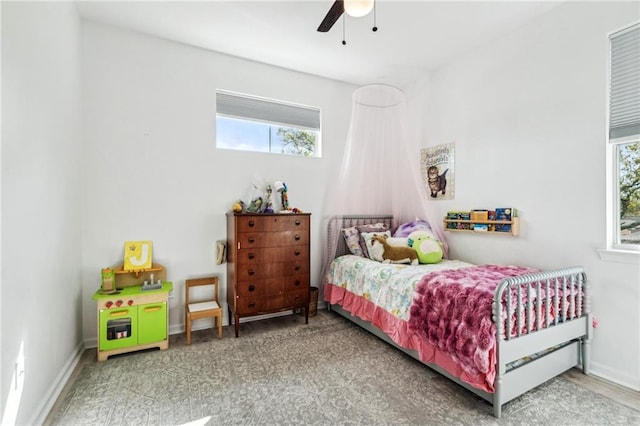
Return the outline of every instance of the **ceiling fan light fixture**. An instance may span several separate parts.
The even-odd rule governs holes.
[[[344,0],[344,10],[349,16],[356,17],[362,17],[370,13],[373,8],[374,4],[374,0]]]

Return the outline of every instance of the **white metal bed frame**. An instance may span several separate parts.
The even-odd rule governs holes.
[[[502,280],[495,291],[493,306],[493,320],[496,325],[496,376],[494,382],[494,394],[474,387],[449,373],[437,365],[420,361],[417,351],[400,347],[378,328],[369,322],[354,316],[338,305],[327,304],[328,309],[338,313],[436,371],[483,398],[493,406],[493,415],[499,419],[504,404],[573,367],[580,366],[585,374],[589,373],[591,328],[590,295],[586,275],[580,266],[523,275]],[[351,226],[383,222],[391,228],[394,218],[389,215],[346,215],[329,217],[327,248],[336,247],[335,256],[330,249],[325,260],[327,267],[333,259],[349,253],[340,230]],[[517,337],[503,336],[504,318],[510,318],[515,315],[517,319]],[[543,306],[542,298],[538,297],[533,301],[527,299],[523,306],[523,287],[526,292],[528,287],[535,289],[539,296],[543,289],[547,298]],[[563,295],[568,293],[577,295],[570,298],[569,306],[563,306],[564,301],[557,296],[560,291]],[[511,308],[511,297],[517,297],[516,309]],[[551,306],[557,314],[562,307],[562,314],[551,316]],[[531,357],[531,360],[515,365],[525,357]],[[524,313],[527,319],[526,324],[520,322]],[[507,302],[505,309],[500,302],[504,298]],[[575,315],[567,316],[567,310]],[[548,295],[553,289],[553,296]]]

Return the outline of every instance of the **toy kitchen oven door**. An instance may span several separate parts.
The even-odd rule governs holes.
[[[138,307],[118,304],[116,307],[117,302],[105,309],[99,311],[100,342],[99,347],[101,351],[133,346],[137,344],[138,314]]]

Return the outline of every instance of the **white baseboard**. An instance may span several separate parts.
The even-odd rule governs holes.
[[[598,363],[591,361],[589,374],[607,381],[635,391],[640,391],[640,378],[636,377],[635,380],[627,375],[623,374],[620,372]]]
[[[69,358],[56,377],[52,385],[49,389],[43,400],[35,412],[35,414],[27,424],[39,425],[44,424],[46,418],[78,364],[85,349],[84,343],[80,342],[76,347],[70,358]]]

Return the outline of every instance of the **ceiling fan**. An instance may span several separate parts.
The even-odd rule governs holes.
[[[353,17],[361,17],[366,15],[373,9],[375,0],[335,0],[326,15],[317,29],[318,32],[328,32],[339,18],[345,13]],[[377,27],[373,26],[373,31],[377,31]]]
[[[317,30],[319,32],[328,32],[344,12],[344,0],[336,0],[333,4],[320,24]]]

